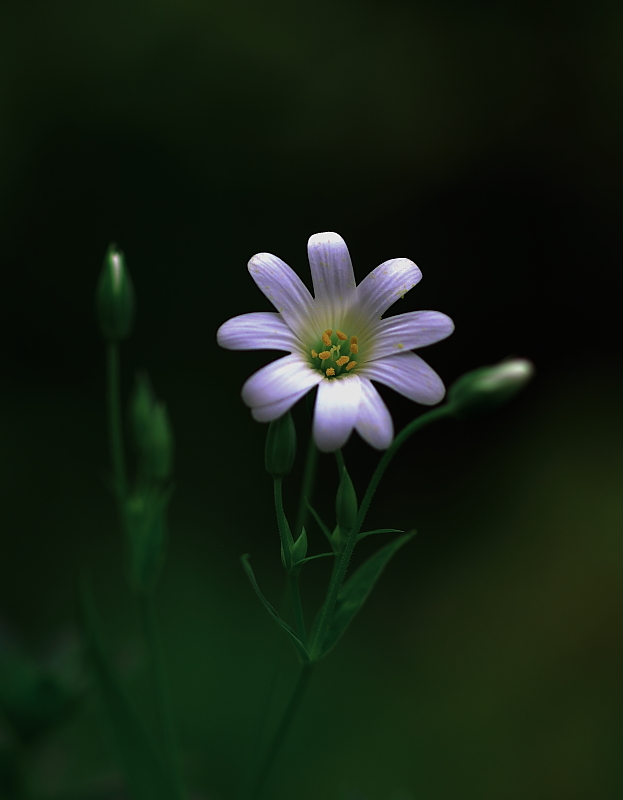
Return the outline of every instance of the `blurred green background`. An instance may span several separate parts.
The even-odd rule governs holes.
[[[252,421],[238,394],[244,379],[273,355],[218,351],[214,331],[230,315],[271,308],[245,271],[248,259],[260,250],[276,253],[308,280],[305,243],[311,233],[336,229],[348,242],[358,279],[387,258],[406,256],[418,262],[425,279],[395,310],[438,309],[455,318],[456,334],[422,354],[449,383],[468,370],[513,354],[534,360],[538,376],[519,401],[485,421],[440,425],[419,435],[397,459],[370,514],[374,524],[420,531],[387,572],[340,647],[320,667],[270,788],[272,800],[524,800],[607,800],[623,797],[623,501],[622,357],[615,338],[620,326],[623,61],[623,8],[613,0],[559,4],[474,0],[266,2],[3,0],[0,11],[0,231],[2,242],[2,372],[0,380],[1,634],[37,658],[52,659],[77,636],[76,587],[81,568],[90,568],[115,660],[138,705],[150,716],[137,611],[120,571],[121,543],[107,486],[103,347],[94,321],[93,292],[105,250],[113,240],[125,251],[139,299],[135,335],[122,349],[124,393],[142,367],[168,405],[176,436],[176,488],[171,510],[169,559],[157,593],[187,776],[198,798],[232,799],[254,751],[279,638],[245,580],[237,557],[250,551],[261,586],[278,603],[282,579],[268,477],[263,471],[264,427]],[[114,748],[94,691],[75,712],[34,751],[32,767],[42,794],[59,798],[120,797]],[[344,453],[362,492],[376,455],[354,437]],[[295,656],[284,651],[275,701],[279,709],[295,676]],[[335,463],[325,458],[316,497],[332,505]],[[317,599],[327,570],[318,562],[304,576],[308,604]],[[385,392],[398,426],[411,419],[415,406]],[[286,484],[290,508],[296,499],[296,475]],[[319,532],[312,530],[312,549],[323,548]]]

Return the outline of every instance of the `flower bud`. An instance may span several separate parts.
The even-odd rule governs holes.
[[[348,472],[344,469],[336,497],[336,515],[337,521],[341,534],[347,534],[353,527],[357,517],[358,509],[356,493]]]
[[[306,558],[308,546],[307,534],[304,527],[298,538],[294,543],[292,550],[292,559],[295,564]]]
[[[534,365],[526,359],[509,359],[494,366],[481,368],[468,373],[457,380],[449,389],[448,398],[451,414],[459,420],[483,415],[504,405],[523,389],[534,375]]]
[[[107,340],[114,342],[122,340],[128,336],[132,327],[135,307],[134,290],[125,262],[124,254],[111,244],[106,254],[98,283],[96,295],[96,306],[100,328],[103,335]]]
[[[296,453],[296,432],[291,413],[289,412],[281,417],[270,422],[266,439],[265,454],[265,469],[274,478],[283,478],[289,474],[293,466]]]

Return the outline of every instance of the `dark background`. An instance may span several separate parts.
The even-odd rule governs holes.
[[[264,427],[253,422],[238,396],[243,380],[272,355],[220,351],[215,344],[216,327],[234,314],[270,308],[245,271],[255,252],[275,252],[308,280],[305,244],[311,233],[336,229],[348,242],[358,280],[386,258],[405,256],[417,261],[425,278],[392,313],[423,308],[445,311],[457,322],[454,336],[422,353],[448,384],[469,369],[514,355],[531,358],[538,374],[527,392],[510,407],[481,422],[440,424],[416,437],[395,462],[371,513],[371,523],[420,531],[386,574],[339,649],[320,667],[273,784],[273,800],[303,800],[605,799],[621,797],[623,565],[622,356],[617,341],[621,287],[623,11],[619,3],[453,2],[231,2],[107,0],[99,4],[5,0],[0,7],[0,192],[2,369],[0,375],[1,609],[4,631],[37,657],[49,657],[76,632],[76,586],[81,567],[90,567],[117,662],[137,702],[149,714],[136,610],[120,571],[121,543],[107,487],[103,349],[94,319],[92,296],[104,253],[111,240],[124,249],[139,299],[135,333],[123,349],[123,389],[127,396],[135,369],[145,367],[168,406],[176,435],[176,481],[168,562],[157,594],[189,781],[201,797],[230,798],[253,750],[278,638],[242,575],[237,556],[250,551],[261,583],[277,603],[282,582],[269,479],[263,471]],[[92,695],[35,754],[37,781],[47,795],[83,797],[95,777],[104,788],[117,785],[115,754]],[[361,494],[378,456],[354,437],[344,452]],[[324,458],[316,498],[330,518],[335,486],[334,462]],[[276,702],[283,702],[295,672],[294,655],[284,652]],[[327,577],[321,564],[308,567],[306,599],[312,604]],[[417,408],[386,391],[397,425],[407,423]],[[296,474],[287,485],[289,508],[296,498]],[[303,406],[296,413],[303,439],[306,418]],[[312,550],[324,547],[313,529]]]

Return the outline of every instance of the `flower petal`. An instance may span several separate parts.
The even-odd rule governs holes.
[[[439,376],[426,362],[414,353],[407,351],[398,355],[393,355],[376,361],[368,362],[359,371],[359,375],[386,385],[410,399],[421,404],[430,405],[438,403],[445,396],[445,388]]]
[[[254,281],[260,289],[282,315],[287,325],[296,333],[309,327],[309,320],[313,305],[313,299],[310,293],[299,277],[287,264],[277,257],[268,253],[260,253],[253,256],[248,264],[248,269]]]
[[[294,351],[301,345],[290,328],[286,324],[280,314],[276,312],[254,312],[237,316],[228,320],[220,326],[217,332],[217,343],[222,347],[233,350],[254,350],[258,349]]]
[[[416,311],[402,314],[379,321],[371,336],[374,343],[370,353],[370,361],[393,354],[396,354],[435,343],[449,336],[454,331],[454,323],[448,316],[440,312],[432,311]]]
[[[273,403],[253,408],[251,410],[252,417],[257,421],[262,422],[269,422],[280,417],[292,408],[297,401],[309,390],[305,388],[293,394],[283,398]]]
[[[357,288],[357,310],[369,319],[379,318],[393,303],[403,296],[421,280],[422,275],[415,263],[405,258],[397,258],[384,262],[367,275]]]
[[[355,296],[356,285],[351,260],[347,246],[342,237],[335,233],[326,232],[313,235],[308,242],[308,254],[317,309],[320,313],[320,305],[327,312],[326,323],[331,327],[335,327],[339,322],[344,310],[350,306]]]
[[[394,430],[392,418],[384,402],[376,389],[369,380],[365,378],[361,380],[362,387],[357,420],[355,428],[365,441],[373,447],[382,450],[387,449],[393,440]]]
[[[319,449],[324,452],[331,452],[341,448],[348,439],[357,421],[358,411],[361,394],[361,381],[357,375],[350,375],[346,377],[332,380],[326,378],[319,383],[313,418],[313,433],[315,441]]]
[[[245,403],[252,408],[272,404],[298,393],[304,393],[322,380],[324,376],[319,371],[315,370],[298,355],[290,355],[279,359],[265,366],[251,376],[242,387],[242,398]]]

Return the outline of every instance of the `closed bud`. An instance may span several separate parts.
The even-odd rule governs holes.
[[[307,554],[308,542],[305,528],[303,528],[301,533],[298,538],[294,543],[292,550],[292,557],[294,564],[304,560]]]
[[[111,244],[106,253],[96,292],[96,306],[101,333],[106,339],[113,342],[120,341],[129,335],[133,323],[135,307],[134,290],[125,262],[124,254]]]
[[[265,469],[274,478],[283,478],[289,474],[293,466],[296,453],[296,431],[292,416],[290,411],[281,417],[270,422],[266,439],[265,454]]]
[[[357,516],[358,510],[356,493],[348,472],[344,469],[336,497],[336,515],[337,521],[341,534],[347,534],[354,526]]]
[[[468,373],[457,380],[449,389],[448,398],[451,414],[458,419],[465,419],[484,415],[506,404],[528,384],[534,373],[534,365],[526,359],[509,359],[494,366],[481,368]]]

